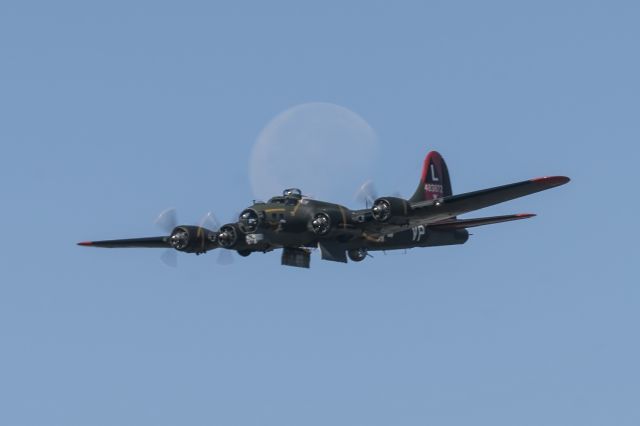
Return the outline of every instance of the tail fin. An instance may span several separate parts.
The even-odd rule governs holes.
[[[420,182],[414,194],[409,201],[414,202],[425,201],[435,199],[452,195],[451,183],[448,170],[445,162],[441,155],[435,151],[430,151],[425,158]]]

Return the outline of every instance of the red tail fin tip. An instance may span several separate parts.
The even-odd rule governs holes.
[[[452,195],[451,183],[448,170],[445,162],[441,155],[436,151],[431,151],[426,155],[423,166],[420,182],[415,192],[409,201],[416,202],[430,200],[444,197]]]

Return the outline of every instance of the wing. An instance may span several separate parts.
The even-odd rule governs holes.
[[[450,218],[464,213],[480,209],[545,190],[568,183],[570,179],[562,176],[538,178],[501,186],[432,200],[413,203],[411,205],[414,215],[423,219],[429,220]]]
[[[520,220],[530,218],[535,216],[535,214],[515,214],[513,215],[509,215],[488,217],[467,219],[449,219],[429,225],[429,229],[442,230],[448,230],[468,228],[511,221]]]
[[[149,237],[143,238],[123,239],[96,241],[79,242],[78,245],[83,246],[110,248],[171,248],[169,241],[169,237],[164,236],[162,237]]]
[[[419,225],[430,225],[450,219],[462,214],[549,189],[568,183],[570,178],[562,176],[554,176],[533,179],[487,189],[429,200],[410,203],[405,220],[397,221],[393,224],[379,223],[370,220],[366,220],[365,229],[368,233],[378,235],[398,232]],[[362,212],[355,212],[356,216]],[[370,219],[368,214],[365,219]]]

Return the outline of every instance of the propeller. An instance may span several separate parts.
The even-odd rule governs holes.
[[[154,222],[157,226],[170,235],[178,224],[178,216],[175,208],[170,208],[161,212]],[[213,212],[207,212],[201,219],[198,224],[199,227],[208,229],[212,231],[218,231],[220,227],[220,223]],[[160,257],[163,263],[170,267],[177,267],[178,263],[178,255],[176,249],[167,249]],[[220,250],[218,256],[217,263],[221,265],[228,265],[233,263],[233,257],[231,251],[227,250]]]
[[[155,223],[157,226],[168,233],[171,233],[177,225],[177,214],[175,208],[169,208],[160,213],[158,217],[156,218]]]
[[[199,224],[200,227],[206,228],[216,232],[219,231],[221,225],[214,213],[210,211],[204,215]],[[220,248],[217,256],[216,263],[223,266],[226,266],[234,263],[234,257],[231,250]]]
[[[213,212],[209,211],[202,218],[199,223],[200,227],[209,229],[213,231],[218,231],[220,227],[220,224],[217,218]]]
[[[177,252],[173,249],[168,249],[164,251],[160,257],[161,261],[166,265],[173,268],[177,267],[178,263],[178,259]]]
[[[161,229],[169,234],[170,234],[177,225],[177,214],[175,208],[168,208],[159,214],[154,223]],[[177,267],[178,262],[178,258],[176,250],[169,248],[163,252],[160,258],[164,264],[170,267]]]
[[[358,203],[365,204],[366,208],[369,208],[378,197],[376,189],[374,184],[372,180],[368,180],[364,182],[356,192],[354,198]]]
[[[222,247],[219,251],[216,261],[218,265],[225,266],[227,266],[233,264],[235,259],[234,258],[232,251],[228,249],[222,249]]]
[[[373,204],[375,200],[379,198],[378,193],[372,180],[366,180],[360,187],[356,192],[354,196],[355,200],[359,203],[364,204],[366,208],[370,208]],[[402,198],[402,197],[399,191],[394,191],[391,195],[398,198]]]

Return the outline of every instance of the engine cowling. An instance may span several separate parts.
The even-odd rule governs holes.
[[[371,209],[372,217],[379,222],[387,222],[396,217],[406,217],[410,210],[409,204],[405,199],[394,197],[386,197],[375,200]]]
[[[217,241],[220,246],[228,249],[233,248],[237,246],[241,235],[243,235],[237,224],[231,223],[222,226],[219,231],[217,237]]]
[[[245,233],[252,233],[256,231],[263,221],[263,217],[256,210],[249,208],[241,212],[238,223],[241,229]]]
[[[309,229],[314,233],[319,236],[324,236],[330,233],[334,225],[331,217],[328,213],[324,212],[320,212],[315,214],[312,218],[309,223]]]
[[[169,237],[168,238],[169,245],[173,248],[179,251],[191,253],[203,253],[213,248],[217,247],[217,233],[202,227],[181,225],[174,228]]]

